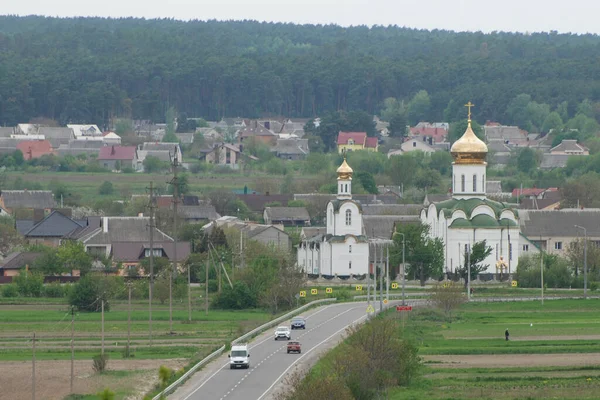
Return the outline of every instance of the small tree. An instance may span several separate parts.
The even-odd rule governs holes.
[[[94,372],[99,373],[103,373],[106,369],[108,364],[109,356],[106,354],[100,354],[93,356],[93,368]]]
[[[159,368],[159,379],[162,387],[166,387],[173,374],[173,370],[167,366],[161,365]]]
[[[490,265],[481,263],[488,257],[492,250],[491,246],[487,246],[486,240],[483,241],[477,242],[472,246],[470,254],[468,249],[465,249],[465,252],[463,256],[464,263],[462,268],[457,269],[457,273],[464,280],[466,288],[467,282],[467,278],[469,271],[468,265],[470,261],[470,280],[472,281],[477,278],[478,274],[486,270]]]
[[[108,181],[104,181],[100,186],[98,190],[98,193],[101,195],[112,195],[114,191],[114,188],[112,183]]]
[[[451,318],[452,311],[457,308],[466,301],[463,291],[463,289],[460,285],[453,282],[446,282],[442,284],[437,284],[433,289],[431,298],[433,303],[446,314],[447,318]]]

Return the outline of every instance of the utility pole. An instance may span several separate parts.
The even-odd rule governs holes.
[[[178,261],[177,258],[177,245],[178,241],[177,236],[178,235],[177,226],[179,194],[179,183],[177,174],[178,170],[178,165],[177,148],[174,149],[173,166],[173,178],[171,182],[173,189],[173,209],[174,213],[173,222],[173,227],[174,249],[173,254],[174,258],[173,263],[173,267],[170,273],[169,280],[169,329],[171,334],[173,333],[172,322],[172,293],[173,275],[177,270]],[[191,309],[189,306],[192,301],[188,301],[188,320],[191,321]],[[188,272],[188,298],[190,291],[190,275]]]
[[[367,279],[367,300],[369,306],[370,304],[371,299],[370,295],[371,277],[371,272],[369,269]],[[375,261],[374,260],[373,265],[375,264]],[[375,259],[375,257],[373,258]]]
[[[584,232],[584,299],[587,299],[587,230],[584,226],[575,225],[575,227],[583,230]]]
[[[205,315],[208,315],[209,300],[208,295],[209,293],[208,288],[209,284],[208,286],[209,273],[208,273],[210,266],[210,259],[211,258],[207,257],[205,268]]]
[[[380,311],[384,310],[383,309],[383,272],[381,269],[379,272],[380,292],[379,290],[380,296]],[[383,247],[380,252],[380,258],[383,259]]]
[[[34,331],[33,335],[32,344],[32,399],[35,400],[36,398],[36,375],[35,369],[36,357],[35,359],[36,342],[37,340]]]
[[[401,235],[402,235],[402,305],[405,305],[405,283],[406,279],[405,266],[405,234],[400,232],[397,233]]]
[[[104,299],[102,299],[101,304],[101,326],[102,324],[101,331],[101,354],[104,355],[104,311]]]
[[[154,215],[156,206],[154,202],[154,197],[153,182],[150,182],[149,192],[150,198],[148,207],[150,210],[150,225],[149,223],[150,230],[149,234],[150,244],[150,259],[149,294],[149,345],[152,346],[152,306],[153,294],[154,272]]]
[[[470,273],[471,269],[470,267],[471,249],[470,244],[468,244],[467,261],[467,283],[468,299],[470,302],[471,298],[471,278]]]
[[[74,373],[74,307],[71,307],[71,317],[72,315],[71,324],[71,362],[70,381],[70,393],[73,393]]]
[[[543,260],[543,252],[540,246],[540,260],[541,280],[541,303],[543,306],[544,302],[544,284],[543,273],[544,269]]]
[[[388,301],[388,305],[390,300],[389,295],[389,285],[390,287],[389,278],[389,243],[388,246],[386,248],[386,300]]]
[[[131,282],[132,281],[128,282],[128,317],[127,338],[127,349],[126,354],[128,358],[130,355],[130,336],[131,316],[131,306],[132,286]]]

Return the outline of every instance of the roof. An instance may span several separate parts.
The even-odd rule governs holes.
[[[517,126],[513,126],[485,125],[484,129],[486,140],[490,141],[493,140],[522,140],[528,136],[522,132]]]
[[[238,134],[238,137],[265,136],[268,136],[277,137],[277,134],[267,129],[263,126],[259,124],[256,126],[248,126],[241,129]]]
[[[450,194],[426,194],[425,198],[424,199],[424,205],[428,205],[432,203],[437,203],[445,201],[451,198]]]
[[[112,255],[113,261],[120,262],[136,262],[143,258],[146,249],[150,249],[150,245],[149,242],[139,243],[141,242],[120,242],[112,244]],[[158,242],[154,242],[152,246],[153,249],[162,249],[169,260],[174,261],[175,243],[167,241],[160,241]],[[182,262],[186,260],[191,253],[191,249],[190,242],[177,242],[177,261]]]
[[[444,128],[440,127],[424,126],[416,126],[409,129],[412,136],[423,136],[432,137],[435,142],[443,142],[445,138],[446,138],[448,134],[448,130]]]
[[[89,124],[67,124],[68,128],[72,129],[75,136],[101,136],[102,132],[97,125]]]
[[[160,160],[161,161],[169,163],[171,162],[171,155],[170,151],[164,150],[138,150],[138,157],[140,160],[144,160],[148,157],[154,157]]]
[[[53,154],[53,150],[52,146],[48,140],[33,140],[29,141],[22,141],[17,144],[17,149],[23,153],[25,159],[29,160],[33,158],[38,158],[45,155]]]
[[[101,226],[82,238],[82,240],[86,245],[105,244],[113,244],[117,242],[148,242],[150,234],[150,221],[149,217],[102,217],[101,222]],[[157,242],[162,241],[173,241],[173,239],[158,229],[154,228],[154,238]]]
[[[488,194],[492,194],[501,193],[502,191],[501,181],[493,181],[489,180],[487,181],[486,182],[486,193]]]
[[[542,159],[539,169],[543,169],[564,168],[567,164],[568,158],[574,156],[569,154],[555,154],[543,153]]]
[[[328,228],[324,227],[303,227],[301,231],[301,236],[303,240],[307,240],[318,235],[322,235],[326,234]]]
[[[347,145],[349,140],[352,139],[356,143],[354,144],[359,144],[364,145],[367,137],[367,133],[365,132],[344,132],[340,131],[338,135],[337,144],[340,145]]]
[[[166,151],[171,152],[180,151],[179,147],[179,143],[167,142],[144,142],[142,145],[141,150],[153,151]]]
[[[498,153],[509,153],[511,152],[511,148],[507,146],[504,142],[505,141],[496,140],[492,140],[494,141],[488,141],[488,150],[491,151]]]
[[[7,270],[21,269],[27,265],[31,265],[36,259],[44,254],[40,252],[13,252],[0,261],[0,268]]]
[[[252,211],[257,212],[261,212],[265,209],[265,205],[269,203],[278,202],[283,206],[287,206],[288,201],[292,200],[294,196],[290,194],[276,194],[270,195],[248,194],[239,194],[235,196],[244,202]]]
[[[14,134],[14,127],[0,127],[0,137],[10,137],[10,135]]]
[[[370,238],[386,239],[390,239],[395,230],[394,228],[396,224],[413,223],[418,223],[421,218],[417,215],[363,215],[363,234]]]
[[[72,129],[67,127],[39,127],[37,134],[40,135],[44,135],[46,139],[65,139],[69,140],[74,138],[74,133]]]
[[[525,196],[537,196],[545,192],[554,192],[558,191],[558,188],[525,188],[521,189],[519,188],[515,188],[512,192],[512,196],[514,197]]]
[[[516,216],[517,211],[513,209],[506,203],[499,202],[488,199],[471,198],[467,199],[457,199],[453,198],[439,203],[434,203],[436,208],[437,212],[443,211],[446,218],[451,217],[452,213],[459,210],[464,212],[469,219],[473,210],[477,207],[483,205],[490,207],[494,212],[496,217],[499,218],[503,210],[511,210]]]
[[[393,216],[414,215],[418,215],[423,207],[421,204],[367,204],[362,206],[363,216],[372,216],[376,215],[383,216]]]
[[[5,208],[12,209],[20,208],[39,209],[49,209],[57,206],[51,191],[39,190],[2,190],[0,193]]]
[[[36,224],[33,220],[23,220],[17,219],[15,222],[15,227],[18,233],[23,236],[26,233]]]
[[[101,148],[105,146],[105,145],[102,141],[92,140],[84,140],[74,139],[69,141],[68,146],[69,148],[76,149],[95,149],[99,150]]]
[[[178,208],[178,213],[182,218],[187,219],[215,220],[221,217],[216,211],[215,207],[212,205],[180,205]]]
[[[308,212],[305,207],[266,207],[265,210],[266,215],[270,218],[271,221],[296,221],[300,220],[305,221],[310,221],[310,216]]]
[[[54,211],[41,221],[31,227],[24,235],[26,237],[59,237],[61,238],[84,226],[58,211]]]
[[[308,143],[308,139],[278,139],[276,145],[274,149],[278,154],[296,154],[305,155],[310,152]]]
[[[136,151],[137,151],[135,146],[123,146],[114,145],[110,146],[105,146],[101,148],[99,154],[97,158],[99,160],[134,160],[136,157]]]
[[[521,200],[519,207],[520,209],[539,210],[543,210],[549,208],[556,208],[556,209],[560,208],[560,199],[553,198],[544,198],[540,199],[536,198],[525,198]]]
[[[586,147],[577,143],[577,140],[567,140],[565,139],[558,145],[550,149],[550,152],[554,152],[577,153],[581,153],[590,151]]]
[[[367,137],[365,143],[365,148],[377,148],[378,146],[378,141],[377,137]]]
[[[103,133],[103,139],[121,139],[121,137],[114,132],[105,132],[107,133]]]
[[[581,229],[576,227],[576,225],[586,228],[588,237],[600,237],[600,209],[564,209],[560,210],[519,210],[521,232],[527,237],[533,240],[541,235],[543,237],[583,237],[584,233]]]

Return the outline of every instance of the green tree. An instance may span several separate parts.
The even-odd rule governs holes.
[[[178,137],[173,133],[167,133],[163,136],[162,141],[162,142],[167,143],[179,143],[180,141]]]
[[[456,271],[460,277],[460,278],[464,280],[466,287],[469,268],[469,260],[470,262],[470,279],[471,281],[475,280],[480,273],[486,271],[489,266],[490,265],[481,263],[492,253],[492,248],[487,245],[487,240],[482,240],[484,241],[475,242],[470,249],[470,255],[469,252],[469,248],[465,249],[463,256],[464,262],[463,266]]]
[[[407,134],[407,119],[405,115],[401,113],[398,113],[393,116],[389,122],[390,124],[389,126],[390,136],[395,137],[405,137]]]
[[[514,99],[510,101],[506,110],[506,114],[508,117],[511,123],[525,129],[527,128],[530,122],[529,113],[527,109],[529,104],[532,100],[530,94],[518,94]]]
[[[165,162],[161,161],[158,157],[152,156],[147,156],[144,160],[143,162],[144,172],[149,173],[157,173],[165,170],[168,169],[168,164]]]
[[[520,172],[528,173],[535,168],[537,164],[536,155],[535,151],[529,147],[525,147],[520,149],[517,156],[517,167]]]
[[[110,293],[106,290],[102,290],[104,287],[98,276],[92,276],[92,274],[88,274],[80,279],[73,287],[69,294],[69,304],[81,311],[96,312],[101,312],[102,301],[106,302],[104,306],[105,311],[110,311],[110,305],[108,301]]]
[[[408,265],[406,271],[407,275],[415,279],[419,279],[421,286],[425,286],[425,281],[430,278],[437,278],[442,275],[442,271],[444,259],[444,244],[439,238],[433,239],[429,237],[429,226],[421,223],[417,224],[410,224],[398,226],[396,232],[393,236],[394,244],[390,252],[390,263],[393,265],[400,265],[402,260],[402,236],[396,233],[404,233],[405,237],[405,260]]]
[[[430,162],[429,166],[434,170],[439,171],[440,175],[446,176],[450,175],[452,169],[452,165],[453,159],[450,153],[445,151],[437,151],[431,154]]]
[[[177,115],[176,111],[174,107],[169,107],[166,112],[165,114],[166,132],[165,130],[166,135],[172,135],[174,136],[176,128],[176,115]],[[165,141],[164,139],[163,137],[163,141]]]
[[[368,172],[360,171],[355,174],[356,178],[360,183],[367,193],[373,194],[377,194],[378,192],[377,186],[374,178],[372,174]]]
[[[428,93],[424,90],[419,90],[421,91],[417,92],[407,105],[407,113],[408,121],[412,127],[419,122],[427,120],[429,116],[431,105],[431,101]]]
[[[32,267],[34,270],[39,271],[43,274],[47,276],[60,276],[67,271],[61,259],[58,255],[58,251],[54,248],[44,248],[44,250],[40,256],[33,262]]]
[[[563,120],[558,112],[555,111],[548,114],[543,123],[541,130],[542,132],[547,133],[553,130],[561,130],[563,127]]]
[[[12,250],[23,243],[23,241],[21,237],[13,226],[11,220],[11,224],[0,223],[0,255],[5,258]]]
[[[12,154],[12,156],[14,160],[14,164],[17,166],[22,166],[24,163],[24,157],[22,152],[20,151],[22,150],[16,149]]]
[[[98,190],[98,193],[101,195],[112,195],[114,191],[113,185],[112,183],[108,181],[104,181],[100,186]]]
[[[75,270],[79,270],[82,276],[86,274],[91,270],[92,264],[92,257],[85,251],[85,247],[83,243],[79,241],[69,240],[65,240],[59,247],[57,253],[58,258],[66,271],[70,271],[73,276]]]

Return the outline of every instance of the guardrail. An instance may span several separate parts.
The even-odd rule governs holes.
[[[162,398],[170,393],[181,384],[201,367],[208,363],[214,358],[220,355],[224,350],[226,346],[224,345],[220,347],[220,348],[203,359],[191,368],[187,372],[161,392],[155,396],[154,396],[152,400],[158,400]]]
[[[311,307],[323,303],[334,302],[338,299],[335,298],[329,298],[327,299],[315,300],[285,314],[254,329],[231,342],[231,345],[246,340],[254,335],[263,331]],[[225,350],[226,346],[224,345],[200,361],[191,368],[187,372],[157,395],[152,398],[152,400],[158,400],[171,393],[201,367],[210,362],[214,358],[220,355]]]
[[[236,339],[231,342],[232,345],[240,342],[252,337],[256,334],[270,328],[275,325],[279,324],[280,322],[290,318],[311,307],[318,304],[337,301],[337,298],[329,298],[327,299],[315,300],[300,307],[273,320],[258,327]]]

